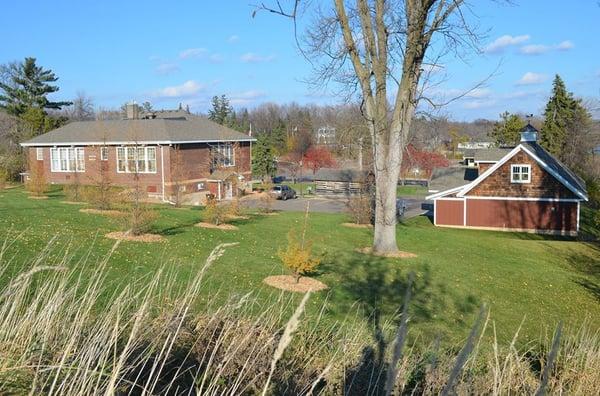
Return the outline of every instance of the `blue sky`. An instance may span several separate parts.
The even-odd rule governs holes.
[[[34,55],[40,65],[53,70],[59,77],[60,91],[53,98],[70,99],[81,89],[93,97],[97,106],[112,108],[131,100],[152,102],[156,108],[171,108],[182,102],[196,111],[206,111],[213,95],[226,93],[236,107],[245,106],[251,107],[264,102],[334,103],[339,99],[325,92],[314,92],[302,81],[311,75],[310,65],[299,55],[294,43],[292,26],[288,20],[263,13],[252,19],[250,0],[208,1],[105,1],[92,2],[50,1],[11,2],[3,6],[4,15],[9,15],[0,26],[0,64]],[[434,89],[436,95],[448,98],[469,89],[495,71],[492,77],[481,87],[441,110],[455,119],[495,118],[503,110],[540,113],[550,90],[552,77],[556,72],[564,78],[569,89],[580,97],[600,99],[600,6],[594,0],[583,0],[571,2],[522,0],[515,5],[502,5],[493,1],[477,0],[473,7],[482,30],[487,31],[482,54],[469,56],[466,61],[449,58],[443,59],[434,76],[444,81]]]

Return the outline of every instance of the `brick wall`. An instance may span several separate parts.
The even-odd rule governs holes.
[[[204,182],[204,189],[208,188],[205,180],[210,178],[211,173],[210,154],[210,147],[206,144],[185,144],[179,149],[180,166],[175,163],[176,153],[175,147],[169,146],[158,146],[156,151],[157,161],[157,172],[152,174],[140,173],[139,177],[144,189],[150,193],[162,193],[162,153],[164,153],[164,178],[166,185],[165,191],[170,194],[172,182],[176,172],[180,172],[181,184],[186,186],[186,193],[198,191],[198,183]],[[117,167],[116,146],[110,146],[108,150],[108,160],[103,162],[100,158],[100,146],[86,146],[84,150],[85,172],[51,172],[50,147],[43,147],[43,159],[39,161],[36,159],[37,153],[35,147],[29,147],[29,158],[32,164],[37,164],[43,171],[48,182],[55,184],[69,184],[76,180],[82,184],[95,184],[100,177],[100,167],[104,167],[107,172],[112,183],[118,186],[126,186],[134,184],[133,173],[117,173]],[[249,181],[251,177],[250,143],[244,142],[235,147],[235,165],[232,170],[243,174]]]
[[[504,164],[480,183],[467,194],[470,196],[498,196],[502,197],[557,198],[576,198],[573,193],[555,178],[547,172],[533,159],[524,151],[520,151]],[[531,183],[511,183],[511,164],[526,164],[531,165]]]

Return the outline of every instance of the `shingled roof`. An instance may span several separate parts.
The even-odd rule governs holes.
[[[203,117],[190,115],[184,112],[170,112],[154,119],[134,119],[95,121],[85,121],[73,122],[22,143],[22,146],[77,145],[108,144],[131,144],[135,143],[152,144],[160,144],[232,141],[254,141],[255,139],[249,136],[211,121]]]
[[[429,185],[429,192],[436,192],[448,190],[465,185],[476,179],[478,175],[478,169],[464,166],[460,166],[456,167],[435,168],[432,173],[431,179]]]

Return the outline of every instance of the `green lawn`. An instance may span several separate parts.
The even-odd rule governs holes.
[[[322,258],[323,264],[316,277],[330,286],[330,291],[317,293],[310,301],[310,311],[315,314],[326,301],[325,320],[332,321],[351,317],[363,322],[369,320],[386,321],[400,308],[405,284],[410,270],[416,273],[414,297],[411,304],[411,334],[430,340],[441,334],[446,341],[465,337],[482,303],[488,304],[500,338],[507,341],[525,317],[521,339],[538,339],[541,332],[553,327],[561,320],[572,326],[587,320],[594,327],[600,326],[600,251],[597,245],[558,238],[546,238],[534,235],[434,228],[426,217],[418,217],[398,226],[398,239],[401,249],[418,254],[418,258],[401,260],[372,258],[355,252],[355,248],[369,245],[372,231],[339,226],[347,220],[343,214],[316,214],[311,214],[309,235],[314,241],[314,249]],[[233,247],[212,267],[202,292],[201,302],[211,298],[224,299],[252,292],[259,300],[269,301],[277,292],[262,283],[263,277],[284,272],[277,256],[277,250],[285,245],[288,229],[302,225],[302,213],[282,213],[277,216],[253,216],[248,220],[235,221],[239,231],[226,231],[202,229],[192,226],[202,218],[202,210],[197,208],[177,209],[157,206],[160,216],[153,230],[167,237],[167,243],[150,244],[122,242],[109,262],[107,279],[114,288],[148,276],[162,266],[166,266],[182,285],[201,268],[209,252],[218,244],[224,242],[239,242],[239,246]],[[114,241],[102,237],[108,232],[119,228],[118,219],[80,213],[77,206],[61,203],[62,195],[57,190],[45,201],[28,199],[21,188],[0,191],[0,242],[15,240],[4,258],[15,257],[3,281],[14,275],[40,252],[56,234],[52,256],[57,261],[66,254],[72,256],[72,262],[89,254],[85,270],[94,271],[93,264],[110,249]],[[587,219],[592,211],[583,210]]]
[[[398,186],[397,189],[397,195],[400,196],[426,196],[428,191],[428,188],[420,185],[407,185],[405,186]]]

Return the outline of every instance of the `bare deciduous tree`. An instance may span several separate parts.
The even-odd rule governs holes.
[[[334,81],[357,91],[362,101],[362,109],[372,142],[376,185],[376,216],[373,249],[374,253],[388,253],[397,251],[396,232],[396,191],[403,150],[407,143],[412,119],[419,99],[423,99],[421,81],[426,67],[431,70],[443,56],[452,53],[461,57],[460,48],[477,48],[477,36],[466,21],[465,12],[470,11],[464,0],[407,0],[403,1],[387,0],[334,0],[334,10],[321,12],[315,24],[309,28],[306,34],[306,49],[302,53],[311,59],[317,73],[317,80],[323,82]],[[256,8],[292,18],[295,22],[301,0],[295,0],[290,11],[282,9],[278,0],[273,7],[263,4]],[[437,53],[432,56],[427,52],[435,38]]]

